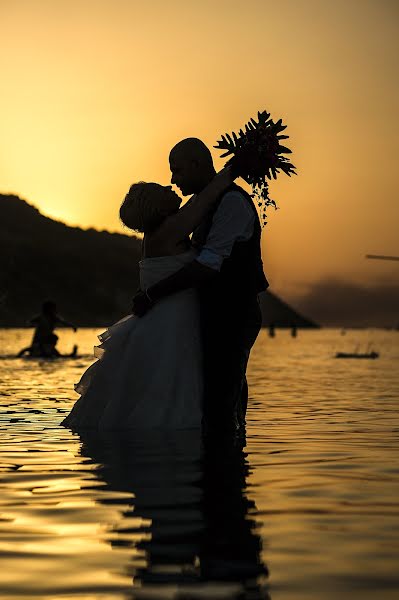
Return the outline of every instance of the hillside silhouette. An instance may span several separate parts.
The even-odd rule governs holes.
[[[130,310],[131,298],[138,285],[138,264],[141,252],[141,241],[136,237],[68,226],[44,216],[35,208],[15,195],[0,195],[0,326],[23,326],[28,318],[37,311],[44,299],[52,299],[57,302],[61,314],[78,325],[101,326],[115,321]]]
[[[16,195],[0,195],[0,327],[24,327],[28,318],[37,313],[43,300],[50,299],[55,301],[61,314],[79,326],[107,326],[130,312],[132,298],[139,285],[138,263],[141,257],[141,241],[138,237],[69,226],[44,216],[34,207]],[[263,317],[263,326],[268,326],[272,323],[279,327],[313,327],[318,325],[300,315],[269,291],[261,295],[261,305]]]
[[[266,291],[259,296],[261,312],[262,312],[262,327],[289,328],[319,328],[318,324],[299,313],[273,293],[269,291]]]

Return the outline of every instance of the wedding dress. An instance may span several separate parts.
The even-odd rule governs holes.
[[[135,429],[183,429],[200,427],[202,395],[203,391],[199,309],[196,293],[192,288],[170,296],[155,304],[153,308],[141,318],[130,315],[115,324],[99,337],[101,344],[97,350],[98,360],[88,368],[75,388],[81,395],[62,424],[74,430],[94,429],[100,431]],[[175,272],[195,258],[195,252],[191,250],[178,255],[146,258],[140,262],[140,288],[145,289]]]

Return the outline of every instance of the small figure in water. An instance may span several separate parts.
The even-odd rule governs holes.
[[[33,357],[57,357],[61,356],[56,347],[58,337],[54,332],[56,325],[62,325],[72,328],[76,333],[77,329],[76,326],[64,320],[61,316],[57,314],[57,310],[56,303],[52,301],[47,301],[42,304],[41,313],[29,320],[29,324],[35,326],[35,330],[31,345],[32,346],[22,349],[17,356],[20,357],[26,354]],[[76,355],[76,347],[74,351]]]

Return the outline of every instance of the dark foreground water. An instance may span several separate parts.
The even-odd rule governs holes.
[[[349,331],[344,337],[337,331],[300,332],[295,340],[282,331],[272,340],[263,331],[254,349],[249,370],[250,403],[246,449],[203,453],[198,439],[193,434],[159,438],[81,438],[58,425],[77,398],[71,388],[89,362],[96,331],[61,332],[61,349],[68,351],[76,341],[84,355],[81,359],[50,362],[4,358],[28,343],[31,332],[24,330],[0,331],[0,476],[0,598],[86,599],[191,599],[354,600],[396,600],[399,596],[399,332]],[[376,361],[335,360],[334,351],[365,350],[370,343],[382,354]]]

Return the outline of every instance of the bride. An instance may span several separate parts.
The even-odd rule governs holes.
[[[196,290],[189,289],[165,298],[140,319],[130,314],[99,336],[101,344],[96,350],[99,360],[89,367],[74,389],[81,395],[62,424],[75,430],[172,429],[200,428],[201,424],[203,383],[199,312]],[[143,291],[177,271],[195,258],[196,251],[190,247],[189,235],[205,217],[220,196],[234,180],[231,167],[226,167],[215,176],[206,188],[180,209],[181,198],[168,186],[164,187],[155,183],[137,183],[132,185],[120,209],[121,220],[128,227],[143,234],[143,257],[140,263],[140,286]]]

